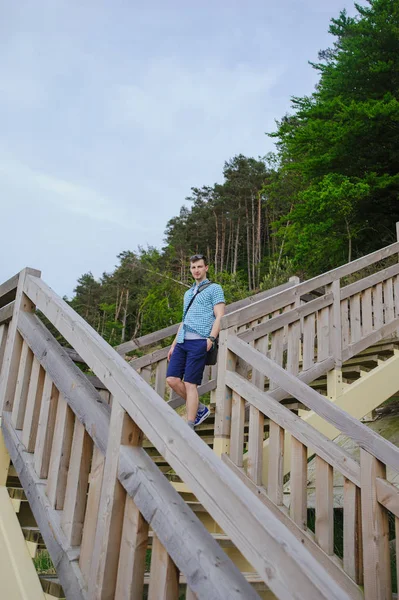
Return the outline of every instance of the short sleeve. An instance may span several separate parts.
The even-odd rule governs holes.
[[[225,303],[225,299],[224,294],[222,287],[218,284],[214,284],[211,288],[212,296],[212,302],[213,306],[220,303]]]

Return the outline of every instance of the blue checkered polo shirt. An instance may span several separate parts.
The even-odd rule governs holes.
[[[178,335],[177,343],[183,343],[185,338],[185,331],[196,333],[206,339],[210,334],[215,318],[213,309],[216,304],[225,303],[224,293],[222,288],[219,284],[213,283],[199,294],[194,300],[184,320],[183,325]],[[185,293],[184,297],[183,318],[189,303],[195,292],[196,283]],[[199,286],[209,283],[209,279],[205,279]]]

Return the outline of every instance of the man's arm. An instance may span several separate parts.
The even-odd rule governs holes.
[[[225,313],[225,303],[219,303],[214,306],[214,310],[215,320],[212,327],[211,331],[210,336],[217,338],[219,334],[221,325],[221,319]],[[212,342],[208,337],[207,344],[207,350],[209,351],[212,346]]]
[[[172,354],[177,343],[177,339],[180,331],[183,325],[183,321],[180,325],[174,340],[169,351],[167,356],[167,360],[170,361]]]

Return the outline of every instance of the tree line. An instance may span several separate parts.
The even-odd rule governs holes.
[[[240,154],[225,162],[221,182],[193,189],[179,213],[166,224],[164,248],[149,248],[123,252],[113,273],[104,273],[98,282],[89,272],[80,277],[70,303],[99,333],[113,345],[167,326],[181,320],[181,297],[191,282],[187,259],[194,253],[205,253],[211,262],[210,277],[223,285],[228,303],[280,283],[293,274],[309,277],[347,262],[396,240],[395,223],[399,218],[399,3],[395,0],[368,0],[366,6],[355,4],[357,15],[350,18],[344,10],[331,22],[329,30],[334,38],[333,46],[319,52],[319,61],[310,65],[320,74],[316,88],[309,96],[292,98],[291,111],[276,121],[276,131],[268,133],[276,145],[276,151],[255,159]]]

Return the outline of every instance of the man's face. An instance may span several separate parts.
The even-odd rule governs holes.
[[[205,264],[203,259],[200,259],[200,260],[190,263],[190,270],[193,277],[197,283],[198,283],[205,279],[208,270],[208,266],[206,265]]]

